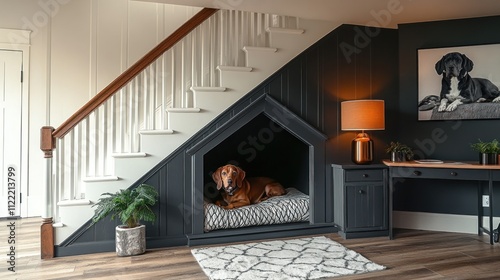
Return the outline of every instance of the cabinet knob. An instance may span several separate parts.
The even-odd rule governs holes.
[[[358,190],[359,195],[360,194],[364,194],[365,193],[364,190],[360,190],[362,189]]]
[[[420,176],[421,175],[421,171],[416,170],[412,173],[416,176]]]
[[[456,176],[459,174],[456,172],[452,171],[451,174],[452,176]]]
[[[368,178],[370,176],[367,174],[363,174],[362,177],[364,178]]]

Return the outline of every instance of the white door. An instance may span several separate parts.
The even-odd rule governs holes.
[[[0,142],[1,160],[0,167],[1,181],[2,179],[0,194],[0,217],[4,217],[21,216],[21,207],[20,203],[21,191],[21,172],[25,172],[21,167],[21,149],[22,141],[21,137],[22,111],[22,59],[23,55],[21,51],[0,50],[0,129],[1,133]]]

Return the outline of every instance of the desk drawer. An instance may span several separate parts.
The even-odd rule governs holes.
[[[382,181],[383,179],[383,170],[381,169],[375,169],[373,170],[346,170],[345,173],[345,181],[348,182],[353,182],[372,181]]]
[[[492,177],[493,181],[500,181],[500,170],[493,170],[492,173]]]
[[[456,168],[458,169],[446,168],[425,168],[403,167],[399,167],[395,168],[391,168],[391,177],[412,178],[442,179],[476,180],[489,180],[488,170],[476,170],[464,169]]]

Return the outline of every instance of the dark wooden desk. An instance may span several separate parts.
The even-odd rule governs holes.
[[[478,188],[478,234],[487,233],[490,238],[490,244],[493,244],[493,196],[493,181],[500,181],[500,165],[481,165],[476,163],[460,162],[428,163],[418,163],[414,161],[402,162],[393,162],[386,160],[382,162],[389,167],[389,237],[393,240],[393,203],[394,179],[399,178],[445,179],[452,180],[460,180],[483,181],[488,183],[488,193],[490,205],[489,218],[489,228],[483,227],[483,209],[481,201],[482,193],[482,189]]]

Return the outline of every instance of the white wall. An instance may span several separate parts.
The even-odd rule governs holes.
[[[28,103],[29,112],[28,123],[28,150],[22,158],[27,161],[28,180],[25,187],[29,189],[29,197],[23,197],[23,203],[29,203],[28,212],[22,216],[40,216],[42,211],[43,169],[44,163],[39,140],[40,128],[45,125],[58,126],[110,82],[183,23],[201,9],[197,8],[122,0],[0,0],[0,28],[31,30],[31,47],[29,77],[29,99],[23,101]]]

